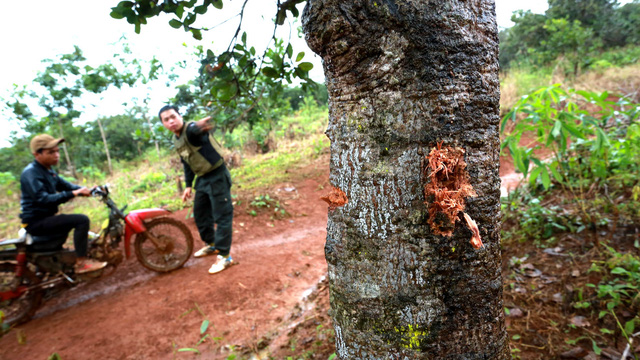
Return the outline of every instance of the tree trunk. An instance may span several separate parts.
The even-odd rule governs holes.
[[[310,49],[322,56],[329,96],[329,122],[326,133],[331,142],[330,183],[345,192],[348,203],[330,212],[325,249],[330,282],[331,312],[335,328],[337,354],[342,359],[508,359],[509,354],[502,302],[500,238],[499,115],[498,41],[494,2],[489,0],[456,1],[378,0],[308,0],[303,15],[303,26]],[[429,215],[428,208],[435,198],[425,194],[425,187],[432,181],[425,157],[439,145],[463,149],[469,183],[478,196],[466,198],[466,213],[478,223],[484,247],[476,250],[469,242],[472,235],[460,211],[452,236],[437,235],[428,222],[442,220],[440,215]]]
[[[150,131],[154,140],[156,151],[158,158],[159,160],[160,158],[160,153],[158,141],[156,139],[155,135],[155,131],[153,127],[149,117],[147,115],[145,111],[143,114],[143,117],[146,121],[150,129]],[[146,106],[146,102],[145,100],[145,104]]]
[[[67,164],[67,168],[74,178],[78,178],[75,167],[71,161],[66,144],[64,142],[60,145],[62,145],[63,151],[65,155],[65,159]],[[60,135],[61,138],[64,138],[64,133],[62,123],[60,119],[58,119],[58,123],[59,127]]]
[[[99,127],[101,135],[105,149],[105,152],[107,157],[109,173],[110,175],[113,174],[112,164],[111,161],[110,154],[106,137],[104,131],[103,127],[99,118],[95,119],[97,120]]]

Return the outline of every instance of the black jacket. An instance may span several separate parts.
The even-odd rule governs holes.
[[[27,224],[54,215],[58,212],[58,205],[66,202],[74,197],[72,191],[80,188],[80,186],[72,184],[59,177],[55,171],[47,169],[35,160],[26,166],[21,175],[20,181],[21,189],[21,212],[20,216],[22,223]]]

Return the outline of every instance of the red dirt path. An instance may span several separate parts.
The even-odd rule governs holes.
[[[230,351],[228,345],[233,345],[237,353],[259,346],[262,338],[273,338],[305,292],[316,284],[326,272],[323,246],[326,234],[327,206],[320,198],[328,190],[328,158],[324,156],[307,168],[301,170],[302,178],[270,189],[269,193],[278,197],[292,217],[272,221],[269,214],[259,214],[256,218],[246,214],[246,203],[236,206],[232,255],[239,264],[215,275],[206,273],[214,258],[191,258],[183,268],[168,274],[158,274],[144,269],[134,257],[121,264],[112,275],[71,289],[48,301],[37,313],[33,320],[14,329],[0,339],[0,360],[46,359],[55,352],[64,360],[109,359],[185,359],[194,357],[192,352],[176,352],[181,348],[198,347],[204,359],[226,359]],[[219,339],[217,343],[209,340],[197,346],[200,336],[200,326],[205,318],[212,323],[207,333]],[[196,249],[202,246],[192,218],[187,223],[194,236]],[[184,220],[187,210],[174,214],[177,219]],[[27,340],[22,344],[17,340],[22,336]]]

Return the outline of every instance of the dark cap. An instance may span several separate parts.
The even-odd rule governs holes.
[[[30,145],[31,153],[35,153],[42,149],[49,149],[53,148],[57,146],[61,143],[65,141],[64,138],[55,138],[47,134],[41,134],[32,138]]]

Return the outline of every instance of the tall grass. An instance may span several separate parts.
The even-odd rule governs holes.
[[[554,84],[561,83],[568,87],[594,92],[602,92],[607,91],[613,95],[625,97],[636,103],[640,101],[640,90],[636,87],[640,82],[640,47],[627,47],[602,53],[596,58],[590,59],[590,66],[575,77],[566,75],[565,68],[567,64],[563,59],[557,59],[555,63],[541,68],[525,65],[510,68],[508,72],[500,73],[500,86],[501,94],[500,105],[502,114],[507,113],[520,98],[536,89]]]

